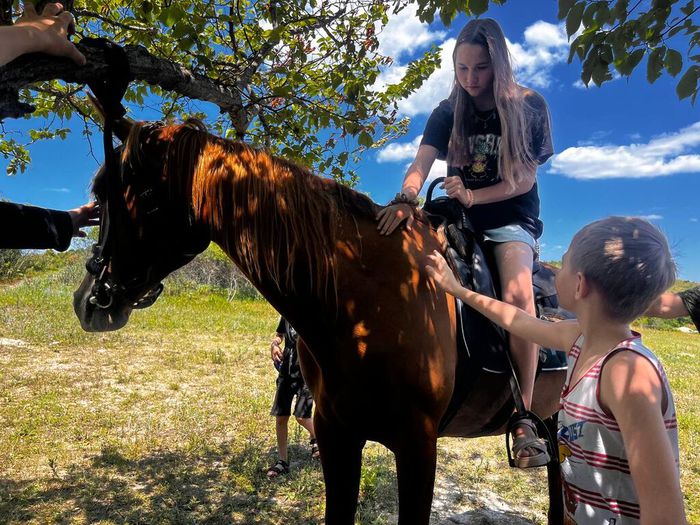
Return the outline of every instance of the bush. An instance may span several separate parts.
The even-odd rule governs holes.
[[[260,298],[259,293],[216,245],[212,244],[208,249],[197,257],[189,264],[170,275],[165,281],[167,294],[176,295],[204,289],[223,295],[230,301],[235,297],[244,298]],[[86,248],[59,253],[50,250],[44,251],[0,250],[0,282],[9,282],[45,274],[56,274],[65,284],[77,285],[85,274],[85,263],[90,253]]]
[[[229,302],[236,297],[241,298],[259,298],[260,294],[220,248],[216,244],[211,244],[208,249],[187,265],[170,275],[166,281],[166,289],[172,294],[181,294],[205,287],[215,293],[223,293]]]

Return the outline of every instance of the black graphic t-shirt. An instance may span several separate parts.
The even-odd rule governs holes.
[[[484,112],[476,111],[472,123],[473,132],[468,138],[472,154],[468,165],[460,167],[448,166],[448,176],[460,176],[467,188],[475,190],[494,185],[502,180],[498,171],[498,162],[501,140],[501,125],[497,109]],[[539,199],[536,181],[532,188],[524,194],[502,201],[474,206],[468,210],[468,216],[474,227],[480,231],[496,228],[511,224],[519,224],[535,238],[539,238],[542,233],[542,223],[539,218]],[[528,90],[525,96],[528,118],[530,125],[530,148],[533,156],[539,164],[544,163],[553,153],[548,111],[544,99],[534,91]],[[449,100],[444,100],[432,113],[427,122],[421,143],[435,147],[439,152],[438,159],[446,160],[453,123],[453,109]]]

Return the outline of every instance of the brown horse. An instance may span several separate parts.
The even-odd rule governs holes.
[[[209,135],[195,120],[176,126],[130,124],[123,121],[117,126],[124,144],[117,175],[98,174],[93,187],[104,208],[99,245],[88,265],[89,273],[75,294],[74,307],[84,329],[92,332],[122,328],[134,307],[150,306],[161,289],[160,280],[203,250],[210,240],[218,244],[266,298],[295,327],[304,342],[300,344],[301,366],[317,403],[314,418],[326,486],[326,524],[353,524],[358,497],[362,449],[367,440],[379,442],[395,453],[398,479],[400,524],[428,524],[432,498],[436,463],[436,439],[441,435],[471,437],[504,430],[485,427],[510,396],[506,375],[481,374],[462,408],[440,433],[438,429],[454,390],[456,360],[454,302],[436,288],[424,270],[426,254],[443,247],[442,237],[420,215],[411,231],[398,231],[388,237],[378,235],[375,217],[379,208],[368,198],[330,180],[319,177],[296,165],[245,145]],[[533,410],[544,417],[557,410],[562,374],[542,374],[537,382]]]

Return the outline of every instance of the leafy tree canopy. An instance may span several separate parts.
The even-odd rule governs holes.
[[[407,121],[397,116],[397,102],[417,89],[439,65],[439,49],[432,48],[408,65],[402,79],[393,85],[377,86],[380,71],[392,64],[392,58],[380,54],[378,38],[390,17],[415,2],[421,21],[432,22],[437,16],[448,26],[460,12],[476,16],[486,13],[491,3],[502,4],[508,0],[235,0],[226,3],[213,0],[116,0],[108,2],[83,0],[63,2],[77,15],[80,36],[104,36],[126,47],[135,77],[125,100],[139,107],[156,100],[163,118],[203,117],[214,133],[249,141],[352,184],[356,177],[347,167],[365,149],[378,146],[406,131]],[[695,102],[700,82],[698,11],[695,0],[558,0],[559,14],[571,39],[569,61],[580,60],[582,81],[600,85],[618,75],[629,76],[646,61],[646,76],[651,83],[665,73],[677,78],[677,97]],[[0,116],[10,114],[2,110],[3,101],[16,108],[27,102],[37,107],[33,115],[66,118],[77,115],[85,121],[85,132],[90,134],[95,115],[85,96],[85,76],[100,74],[99,67],[85,69],[81,76],[76,67],[58,59],[29,60],[23,57],[0,69]],[[26,145],[0,131],[0,154],[9,160],[8,174],[23,170],[30,160]],[[67,135],[68,128],[56,125],[30,131],[29,142]],[[196,99],[214,102],[221,112],[210,118],[191,104]],[[0,0],[0,23],[12,23],[12,0]],[[99,60],[90,54],[88,67]],[[19,88],[19,99],[13,102],[12,96]]]

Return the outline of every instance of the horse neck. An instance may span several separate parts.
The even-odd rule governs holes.
[[[198,219],[209,226],[213,239],[273,305],[288,301],[328,303],[333,290],[334,273],[332,243],[337,218],[337,210],[326,182],[289,163],[274,158],[263,152],[253,150],[241,144],[211,143],[204,151],[194,176],[192,186],[193,206]]]

